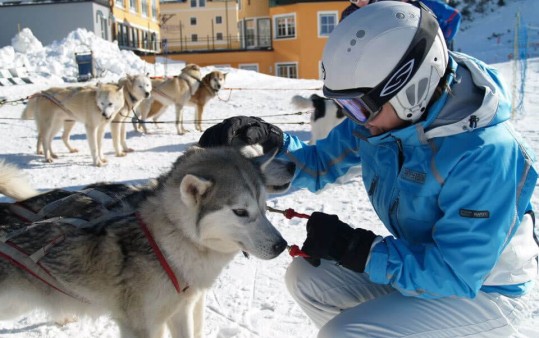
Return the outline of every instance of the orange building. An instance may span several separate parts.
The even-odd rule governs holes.
[[[322,52],[328,36],[339,21],[341,12],[350,4],[346,0],[326,0],[322,1],[312,0],[297,1],[285,0],[238,0],[237,7],[234,2],[235,14],[229,14],[229,18],[233,15],[237,15],[237,26],[238,42],[225,49],[211,48],[204,50],[175,52],[171,50],[167,55],[161,55],[170,59],[199,64],[201,66],[215,65],[254,70],[266,74],[292,78],[321,79],[321,61]],[[227,8],[230,9],[232,4],[229,0],[223,0],[219,2],[228,2]],[[147,57],[148,61],[152,62],[154,57]]]
[[[159,12],[159,0],[110,0],[113,18],[113,36],[118,42],[119,48],[132,50],[138,54],[145,53],[155,53],[159,51],[160,45],[160,30],[158,18]]]

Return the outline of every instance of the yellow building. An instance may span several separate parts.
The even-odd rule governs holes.
[[[199,64],[201,66],[217,65],[252,70],[271,75],[293,78],[314,79],[321,79],[321,56],[328,36],[339,21],[341,13],[350,3],[344,0],[306,0],[302,1],[286,0],[238,0],[237,6],[232,0],[211,1],[216,9],[220,4],[221,16],[225,14],[223,4],[229,9],[229,21],[234,16],[235,24],[238,40],[231,39],[227,46],[214,44],[216,39],[199,44],[198,49],[188,41],[189,34],[202,34],[208,30],[203,30],[202,26],[185,33],[187,19],[181,19],[183,26],[179,22],[179,17],[196,17],[197,25],[199,20],[195,13],[209,11],[192,7],[188,14],[182,12],[189,10],[191,5],[205,0],[187,0],[187,4],[175,2],[178,9],[173,13],[166,9],[169,1],[161,2],[161,19],[171,23],[171,28],[162,29],[163,38],[167,39],[168,50],[165,56],[170,59]],[[175,29],[177,33],[181,28],[183,36],[188,38],[180,41],[169,38],[169,30]],[[204,33],[208,36],[215,36],[215,27],[211,34]],[[205,19],[214,18],[220,14],[213,14]],[[234,14],[230,14],[232,7],[236,8]],[[146,58],[151,62],[155,58]],[[184,6],[181,11],[178,6]]]
[[[186,52],[216,50],[231,49],[235,49],[239,48],[239,38],[237,26],[237,4],[235,0],[207,1],[209,0],[189,0],[185,1],[181,0],[161,0],[160,17],[163,50],[167,48],[167,52]]]
[[[120,48],[132,50],[138,54],[156,53],[160,51],[160,47],[159,8],[159,0],[110,0],[112,10],[112,14],[114,18],[113,33],[114,40],[117,40]]]

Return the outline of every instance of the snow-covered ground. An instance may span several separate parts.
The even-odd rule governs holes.
[[[43,158],[35,154],[36,130],[34,122],[19,120],[24,105],[14,102],[0,106],[0,158],[16,164],[26,173],[34,187],[45,190],[62,187],[72,190],[96,181],[141,182],[163,173],[187,147],[198,141],[201,133],[194,131],[192,108],[186,108],[185,117],[190,132],[181,136],[177,135],[173,123],[162,123],[158,129],[150,124],[151,135],[141,135],[128,126],[128,144],[137,151],[122,158],[114,157],[110,133],[105,134],[104,149],[110,163],[104,168],[93,167],[83,127],[78,124],[72,134],[73,145],[80,149],[79,153],[71,154],[66,151],[59,137],[52,143],[60,158],[51,164],[43,162]],[[285,253],[272,261],[263,261],[238,255],[224,271],[207,296],[206,323],[205,336],[222,338],[235,337],[316,337],[316,329],[289,296],[283,282],[284,273],[291,258]],[[77,70],[73,55],[84,46],[91,46],[103,77],[100,81],[113,81],[126,74],[147,73],[161,75],[165,72],[163,65],[147,65],[132,53],[119,50],[116,45],[101,40],[83,30],[77,30],[64,39],[50,46],[43,46],[32,38],[31,32],[23,31],[10,46],[0,47],[0,67],[26,64],[31,71],[35,84],[0,88],[0,96],[10,101],[19,99],[51,86],[68,86],[76,78]],[[297,115],[290,103],[291,97],[297,94],[308,96],[315,92],[319,94],[322,83],[317,80],[296,80],[279,78],[235,69],[225,69],[228,73],[226,87],[243,90],[224,90],[208,104],[204,118],[206,127],[233,115],[255,115],[278,125],[287,132],[309,139],[308,114]],[[339,215],[344,222],[371,229],[380,234],[387,234],[371,207],[361,180],[357,178],[338,186],[332,186],[316,194],[301,190],[269,197],[268,205],[280,209],[292,208],[305,213],[320,211]],[[52,322],[41,312],[35,311],[26,316],[0,323],[0,337],[116,337],[119,329],[106,316],[95,320],[84,318],[61,327]],[[539,58],[528,60],[523,111],[516,115],[514,122],[516,127],[527,139],[539,155]],[[459,35],[457,46],[465,52],[487,54],[492,42],[488,37],[493,32],[490,20],[488,16],[475,20],[466,31]],[[514,0],[496,12],[498,22],[511,26],[518,7],[529,25],[539,26],[539,0]],[[287,220],[279,214],[268,214],[270,218],[290,244],[301,244],[305,237],[304,220],[298,219]],[[539,337],[539,284],[533,292],[530,303],[533,315],[521,331],[520,337]],[[511,84],[513,80],[513,64],[494,55],[496,66]],[[168,65],[167,74],[177,73],[182,65]],[[174,113],[168,112],[162,117],[161,121],[172,121]],[[539,188],[532,197],[535,205],[539,205]],[[499,42],[511,46],[511,36]],[[203,73],[211,71],[213,67],[205,67]]]

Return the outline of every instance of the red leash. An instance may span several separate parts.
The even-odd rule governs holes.
[[[272,212],[275,212],[283,214],[287,219],[290,219],[294,217],[307,219],[311,216],[306,214],[296,212],[294,209],[289,208],[285,210],[281,210],[277,209],[267,206],[267,209]],[[287,248],[290,255],[290,256],[295,257],[310,257],[309,255],[304,252],[296,245],[288,245]]]

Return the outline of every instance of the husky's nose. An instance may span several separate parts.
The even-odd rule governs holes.
[[[273,249],[276,254],[280,254],[287,246],[287,242],[283,239],[282,240],[278,242],[279,243],[273,245]]]

